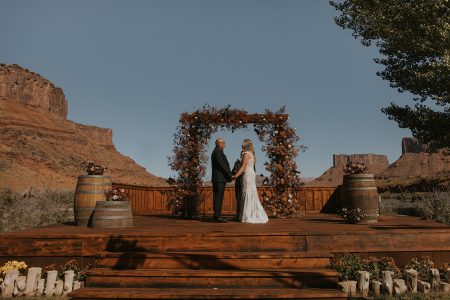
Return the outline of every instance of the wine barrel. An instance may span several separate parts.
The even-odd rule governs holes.
[[[76,224],[79,226],[88,226],[97,201],[105,201],[105,197],[104,192],[112,189],[111,176],[95,175],[83,175],[78,177],[78,180],[75,193],[74,206],[74,212]]]
[[[349,210],[357,208],[360,208],[362,213],[368,215],[360,221],[363,223],[376,223],[379,211],[379,197],[375,180],[373,174],[350,174],[348,175],[344,175],[343,182],[343,201],[342,206]]]
[[[133,226],[133,217],[132,215],[130,201],[98,201],[94,210],[92,218],[92,227],[97,228],[125,228]]]

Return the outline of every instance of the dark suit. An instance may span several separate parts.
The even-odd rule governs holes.
[[[221,217],[222,206],[223,202],[224,192],[226,183],[232,181],[232,176],[227,158],[220,147],[216,146],[211,156],[212,168],[212,176],[211,180],[213,185],[213,200],[214,218],[217,219]]]
[[[236,214],[236,218],[237,220],[241,220],[243,208],[242,190],[242,186],[243,174],[242,174],[236,179],[235,184],[235,189],[236,207],[237,209]],[[237,159],[234,164],[234,166],[232,170],[232,174],[235,175],[239,170],[242,164],[241,160]]]

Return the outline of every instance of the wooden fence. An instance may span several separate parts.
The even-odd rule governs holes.
[[[135,215],[169,214],[171,213],[168,207],[168,200],[172,187],[164,187],[142,186],[130,185],[117,183],[113,183],[113,187],[118,188],[124,188],[130,197],[132,209]],[[337,204],[340,200],[340,188],[332,187],[302,187],[296,196],[306,213],[329,212],[333,212]],[[223,213],[228,214],[232,214],[236,212],[236,208],[235,191],[234,187],[226,187],[225,190],[223,206]],[[199,190],[204,200],[201,205],[200,214],[209,214],[213,212],[212,199],[212,187],[204,187]],[[268,192],[268,188],[264,187],[258,187],[258,192],[261,200],[264,192]]]

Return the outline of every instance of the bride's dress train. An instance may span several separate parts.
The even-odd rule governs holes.
[[[242,215],[241,222],[257,224],[258,223],[268,223],[268,217],[261,203],[257,192],[256,181],[256,174],[254,168],[255,161],[252,153],[248,152],[244,152],[250,155],[249,161],[243,175],[242,188],[242,197],[244,204]]]

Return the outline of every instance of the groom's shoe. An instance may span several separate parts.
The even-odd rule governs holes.
[[[220,217],[216,218],[213,218],[213,221],[217,223],[224,223],[228,222],[224,219]]]

